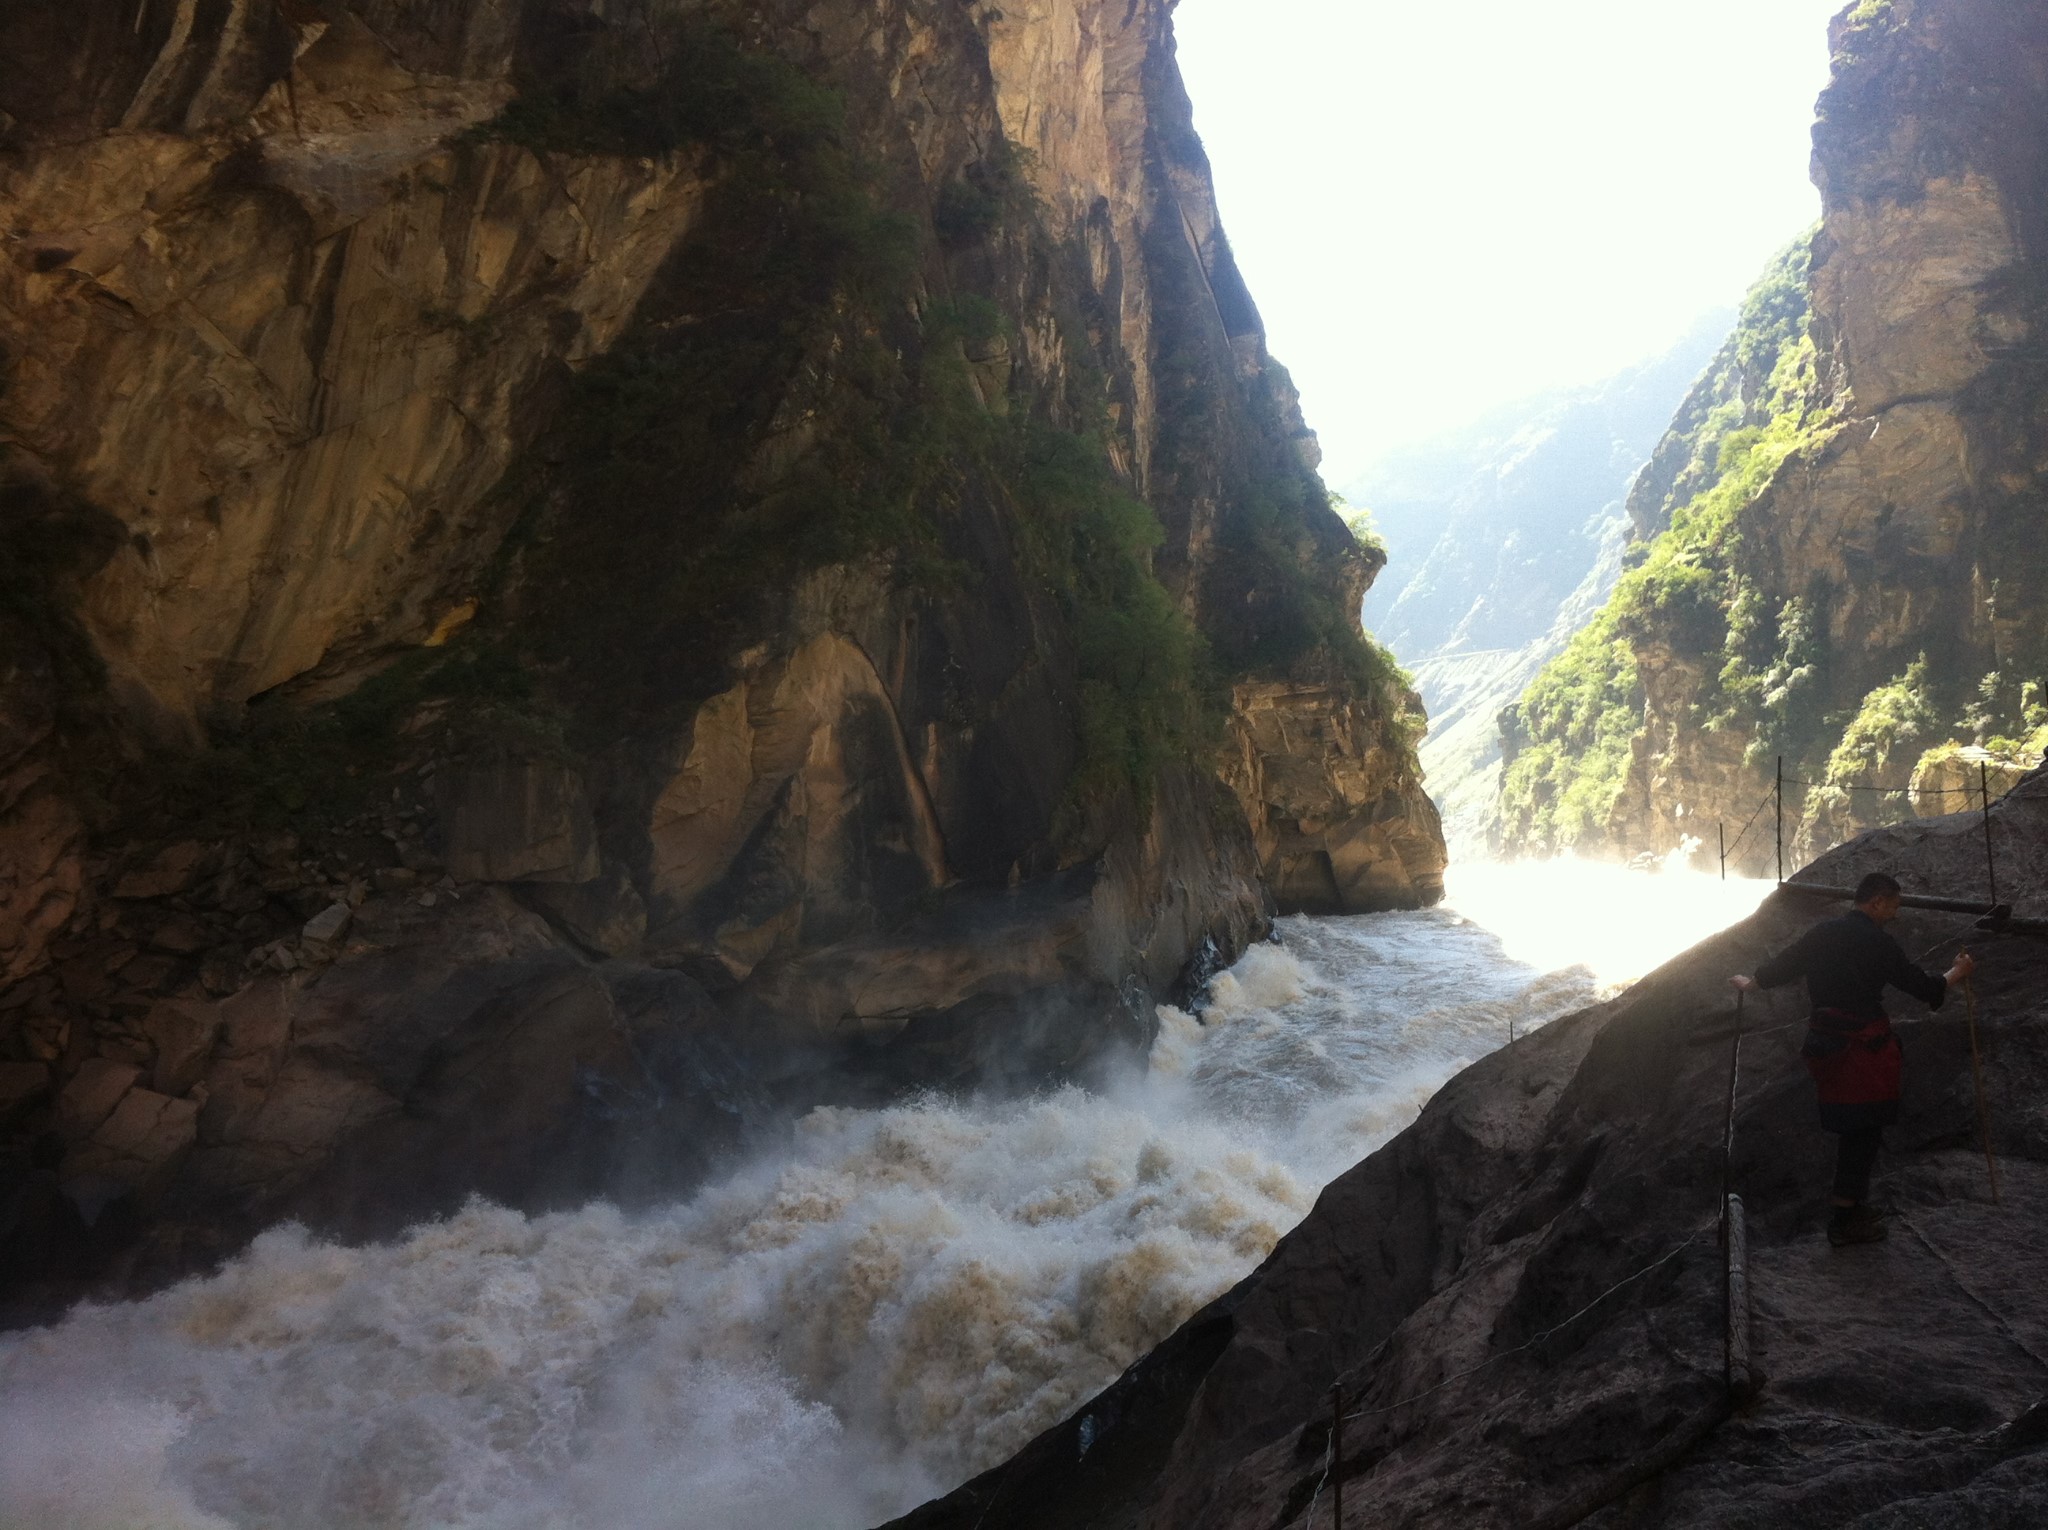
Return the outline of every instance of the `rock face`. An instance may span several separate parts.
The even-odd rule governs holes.
[[[1723,1258],[1716,1234],[1733,1029],[1727,980],[1838,908],[1787,893],[1607,1004],[1556,1022],[1462,1073],[1403,1135],[1335,1183],[1261,1268],[1086,1406],[1007,1464],[896,1523],[906,1527],[1215,1527],[1321,1523],[1329,1495],[1331,1387],[1342,1386],[1346,1526],[1717,1526],[1743,1522],[1860,1527],[2029,1523],[2048,1491],[2048,1318],[2039,1238],[2048,1212],[2048,1050],[2040,1036],[2043,953],[2037,936],[1980,935],[1955,916],[1912,915],[1895,928],[1908,952],[1939,964],[1965,939],[1979,958],[1980,1030],[2002,1201],[1994,1207],[1975,1128],[1967,1018],[1958,999],[1931,1016],[1909,1001],[1897,1007],[1907,1060],[1906,1097],[1878,1185],[1895,1210],[1886,1244],[1831,1250],[1821,1233],[1833,1144],[1813,1123],[1812,1087],[1799,1062],[1804,996],[1765,996],[1746,1015],[1729,1182],[1747,1203],[1752,1349],[1762,1391],[1736,1408],[1724,1387]],[[1808,868],[1831,884],[1888,865],[1917,890],[1968,895],[1978,867],[1967,816],[1870,834]],[[2038,919],[2048,908],[2048,775],[2036,773],[1994,812],[2019,907]]]
[[[1809,333],[1784,335],[1757,354],[1784,364],[1763,388],[1754,366],[1738,406],[1765,409],[1701,460],[1702,420],[1683,417],[1661,456],[1696,459],[1661,508],[1639,517],[1641,571],[1618,587],[1608,637],[1627,646],[1602,689],[1589,662],[1560,680],[1614,714],[1600,727],[1550,697],[1530,741],[1555,742],[1583,722],[1576,754],[1593,763],[1511,803],[1525,849],[1560,843],[1660,851],[1744,822],[1786,759],[1798,859],[1869,826],[1912,814],[1905,790],[1927,751],[1975,742],[2008,761],[2037,760],[2044,740],[2042,602],[2048,579],[2032,527],[2041,498],[2038,258],[2048,185],[2039,152],[2048,25],[2036,9],[1957,0],[1890,0],[1846,13],[1834,23],[1835,79],[1821,99],[1813,159],[1825,212],[1811,249]],[[1576,789],[1584,810],[1561,824],[1544,807]]]
[[[61,1154],[60,1179],[114,1187],[72,1231],[13,1260],[31,1278],[88,1268],[104,1251],[102,1203],[155,1218],[154,1258],[191,1258],[286,1210],[365,1230],[483,1191],[529,1204],[691,1175],[777,1110],[905,1088],[1088,1075],[1147,1038],[1153,998],[1261,933],[1274,907],[1406,907],[1439,896],[1444,851],[1412,754],[1420,714],[1352,618],[1378,564],[1329,511],[1296,397],[1230,258],[1173,60],[1168,4],[719,6],[628,18],[583,0],[208,6],[90,2],[0,15],[0,1068],[10,1150]]]
[[[1293,912],[1332,913],[1431,906],[1443,896],[1444,844],[1435,804],[1424,792],[1406,750],[1408,726],[1421,727],[1420,700],[1397,692],[1398,711],[1375,707],[1342,682],[1254,681],[1235,687],[1229,780],[1251,823],[1265,876],[1280,906]]]

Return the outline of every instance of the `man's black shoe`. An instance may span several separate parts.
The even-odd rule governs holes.
[[[1830,1244],[1837,1247],[1881,1241],[1888,1236],[1888,1230],[1882,1217],[1869,1206],[1835,1207],[1830,1218],[1827,1235]]]

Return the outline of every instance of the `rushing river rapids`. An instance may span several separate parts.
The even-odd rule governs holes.
[[[385,1246],[337,1248],[280,1227],[223,1270],[135,1304],[81,1308],[56,1327],[0,1338],[0,1523],[11,1527],[640,1527],[868,1526],[996,1462],[1065,1414],[1252,1268],[1309,1209],[1319,1186],[1402,1128],[1446,1077],[1523,1029],[1585,1004],[1750,910],[1762,887],[1679,873],[1656,877],[1568,864],[1462,869],[1447,905],[1425,913],[1281,921],[1281,944],[1258,947],[1213,983],[1200,1019],[1165,1009],[1149,1075],[1113,1097],[1062,1092],[1001,1104],[934,1099],[881,1111],[818,1110],[781,1151],[683,1203],[631,1218],[603,1205],[535,1218],[481,1204]]]

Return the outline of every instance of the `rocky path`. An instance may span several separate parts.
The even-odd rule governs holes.
[[[1413,1128],[1335,1182],[1268,1262],[1075,1416],[1004,1466],[898,1523],[966,1529],[1326,1530],[1332,1523],[1331,1387],[1343,1388],[1344,1530],[1607,1530],[1643,1526],[1912,1530],[2048,1524],[2048,939],[1981,934],[1955,916],[1909,915],[1896,929],[1907,952],[1941,965],[1962,939],[1979,955],[1979,1027],[2004,1195],[1993,1207],[1976,1128],[1965,1005],[1894,1008],[1907,1053],[1907,1092],[1876,1186],[1895,1213],[1885,1244],[1837,1251],[1821,1235],[1834,1142],[1814,1126],[1811,1085],[1798,1061],[1804,1006],[1788,993],[1749,1008],[1731,1178],[1749,1206],[1755,1361],[1765,1384],[1738,1406],[1724,1387],[1723,1262],[1715,1226],[1733,1014],[1726,981],[1840,906],[1784,893],[1608,1004],[1565,1018],[1466,1070],[1436,1097]],[[1815,865],[1813,879],[1838,884],[1888,864],[1916,890],[1969,897],[1983,873],[1982,842],[1960,818],[1868,835]],[[2048,778],[2037,774],[1996,816],[2002,892],[2026,914],[2048,913]]]
[[[2048,1224],[2048,1168],[2023,1160],[2002,1165],[2002,1206],[1990,1205],[1983,1156],[1957,1148],[1911,1156],[1891,1175],[1892,1235],[1885,1245],[1842,1252],[1811,1238],[1761,1251],[1752,1271],[1757,1359],[1767,1381],[1753,1406],[1737,1414],[1662,1483],[1589,1524],[1700,1526],[1773,1525],[1877,1527],[2039,1525],[2048,1511],[2048,1411],[2028,1413],[2048,1396],[2048,1278],[2039,1232]]]

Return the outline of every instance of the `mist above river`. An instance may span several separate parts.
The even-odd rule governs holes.
[[[1766,885],[1562,863],[1455,868],[1450,901],[1424,913],[1281,920],[1279,934],[1214,981],[1198,1016],[1164,1008],[1148,1075],[1110,1096],[1069,1089],[1009,1102],[932,1098],[884,1110],[816,1110],[773,1152],[684,1202],[632,1217],[604,1204],[533,1218],[481,1203],[388,1244],[348,1249],[275,1228],[221,1272],[136,1303],[79,1309],[54,1328],[0,1338],[0,1523],[25,1527],[636,1527],[864,1526],[885,1519],[999,1461],[1077,1406],[1254,1267],[1309,1209],[1320,1186],[1403,1128],[1448,1076],[1518,1033],[1592,1001],[1752,909]]]

